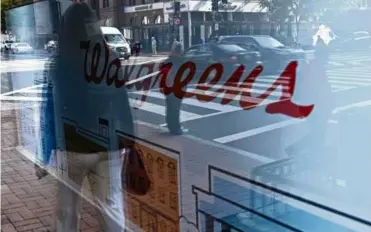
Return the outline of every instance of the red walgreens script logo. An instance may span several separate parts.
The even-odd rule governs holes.
[[[241,108],[246,110],[254,108],[267,98],[279,86],[283,87],[281,96],[278,102],[268,104],[266,108],[266,112],[272,114],[281,114],[296,118],[303,118],[308,116],[313,111],[314,105],[309,105],[303,106],[292,102],[296,77],[297,62],[293,61],[288,64],[277,80],[262,94],[258,96],[251,96],[251,89],[255,81],[263,71],[263,67],[260,65],[254,68],[244,80],[240,82],[241,77],[245,70],[245,66],[241,65],[237,68],[223,85],[211,95],[206,95],[205,91],[211,90],[213,86],[221,79],[223,72],[223,65],[219,63],[214,63],[204,70],[198,82],[195,92],[187,92],[183,90],[193,79],[196,72],[196,64],[192,62],[187,62],[181,65],[174,77],[174,82],[169,87],[167,84],[167,79],[173,65],[172,63],[160,64],[160,71],[152,82],[154,76],[149,77],[141,81],[126,85],[132,75],[135,65],[125,66],[125,70],[121,70],[122,66],[120,61],[117,57],[109,63],[110,52],[108,47],[104,46],[105,53],[104,58],[104,63],[102,71],[98,73],[102,49],[99,43],[95,44],[92,54],[91,61],[91,69],[89,74],[87,68],[87,61],[90,45],[90,41],[80,43],[82,49],[86,49],[84,68],[85,78],[88,83],[92,82],[99,85],[105,78],[107,86],[114,84],[117,89],[125,86],[130,89],[135,86],[136,90],[144,92],[141,98],[142,103],[146,101],[149,89],[159,82],[161,92],[166,95],[173,94],[180,99],[195,97],[202,102],[209,102],[213,100],[220,94],[228,95],[228,98],[224,97],[221,101],[222,106],[228,104],[238,95],[241,96],[239,102]],[[137,74],[136,79],[140,78],[143,70],[147,70],[147,74],[154,73],[154,63],[141,65]],[[206,83],[210,73],[214,71],[216,73],[212,80]],[[252,98],[256,99],[253,101],[246,100]],[[183,80],[184,73],[188,74]]]

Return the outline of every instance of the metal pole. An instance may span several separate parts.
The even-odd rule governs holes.
[[[218,33],[219,26],[217,21],[218,11],[217,9],[216,11],[212,11],[212,16],[213,24],[212,33],[213,37],[216,37],[217,31]],[[218,2],[217,3],[218,5]]]
[[[216,19],[216,11],[213,11],[212,14],[212,18],[213,22],[212,27],[212,35],[214,36],[215,35],[215,31]]]
[[[173,30],[173,39],[174,37],[176,40],[179,35],[179,25],[175,24],[174,23],[174,19],[176,18],[180,18],[180,13],[176,7],[176,3],[181,2],[178,0],[174,0],[173,5],[174,9],[173,22],[174,29]],[[180,12],[180,9],[179,10]]]

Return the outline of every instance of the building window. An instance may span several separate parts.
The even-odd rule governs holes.
[[[136,5],[135,2],[135,0],[129,0],[129,6],[133,6]]]
[[[154,24],[159,24],[163,23],[163,17],[162,19],[161,15],[157,15],[155,19]]]
[[[109,0],[103,0],[103,8],[109,8]]]
[[[144,16],[142,20],[142,24],[145,25],[149,24],[149,20],[147,16]]]

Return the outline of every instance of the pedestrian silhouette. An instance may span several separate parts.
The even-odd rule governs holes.
[[[183,97],[178,97],[173,93],[169,93],[171,94],[166,95],[166,120],[167,126],[171,134],[176,135],[180,135],[187,130],[181,126],[180,118],[181,106]],[[173,81],[177,72],[182,64],[181,54],[182,52],[182,44],[175,39],[172,45],[172,49],[169,61],[172,65],[171,69],[169,74],[171,78],[167,78]],[[184,93],[186,90],[186,86],[183,89]],[[173,84],[175,83],[170,83]]]
[[[326,72],[326,66],[329,60],[330,48],[319,35],[315,47],[315,58],[301,74],[303,79],[304,79],[300,93],[304,99],[314,105],[314,109],[310,116],[307,119],[307,124],[309,128],[309,133],[305,135],[302,139],[291,145],[286,148],[286,152],[291,156],[293,156],[305,153],[309,155],[320,155],[325,149],[326,136],[328,120],[334,107],[334,98],[332,94],[331,87]]]
[[[129,136],[134,136],[134,125],[127,93],[124,85],[120,88],[105,84],[112,80],[122,80],[121,62],[105,43],[100,27],[100,23],[92,9],[85,3],[74,3],[65,12],[61,19],[58,37],[59,52],[53,58],[55,67],[46,77],[52,85],[56,148],[58,148],[57,161],[59,167],[64,166],[60,177],[66,182],[58,184],[56,219],[53,230],[58,232],[73,231],[79,231],[79,209],[80,197],[83,181],[87,176],[95,203],[104,210],[98,213],[98,219],[101,227],[100,231],[123,231],[122,226],[125,226],[124,218],[118,219],[119,224],[105,212],[113,207],[116,211],[116,215],[124,216],[122,209],[122,190],[126,185],[120,186],[121,180],[111,183],[114,179],[111,173],[118,173],[118,178],[122,177],[119,173],[125,173],[126,168],[122,162],[121,156],[134,151],[134,143],[129,140],[115,147],[110,144],[116,130]],[[43,159],[46,164],[51,155],[45,155]],[[132,159],[142,159],[134,153]],[[141,193],[149,190],[141,187]],[[43,139],[47,138],[48,134],[43,133]],[[44,113],[51,117],[50,111]]]

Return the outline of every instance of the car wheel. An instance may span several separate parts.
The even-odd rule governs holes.
[[[127,56],[123,59],[128,60],[129,60],[130,56]]]

